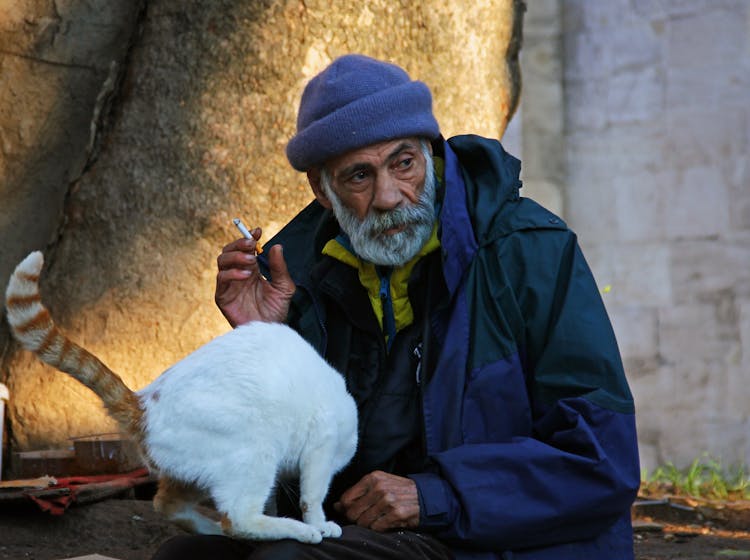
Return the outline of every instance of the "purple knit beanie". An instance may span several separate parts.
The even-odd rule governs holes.
[[[308,83],[302,95],[297,122],[297,133],[287,145],[286,154],[292,166],[299,171],[306,171],[338,155],[379,142],[405,137],[416,136],[434,139],[440,135],[439,126],[432,113],[432,98],[429,89],[423,82],[411,80],[407,73],[397,66],[361,55],[346,55],[335,60]]]

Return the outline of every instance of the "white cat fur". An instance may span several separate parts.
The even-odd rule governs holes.
[[[173,519],[206,534],[224,532],[246,538],[264,540],[291,538],[304,542],[317,543],[324,537],[340,537],[341,527],[325,518],[322,507],[332,476],[351,460],[357,445],[357,409],[341,375],[332,368],[296,332],[283,324],[252,322],[216,338],[166,370],[153,383],[134,394],[142,415],[113,414],[141,445],[145,458],[165,479],[154,504]],[[115,389],[128,395],[128,390],[105,365],[104,381],[86,379],[86,370],[94,367],[75,353],[89,354],[72,343],[72,357],[60,358],[63,342],[43,343],[43,337],[61,336],[38,298],[38,278],[44,261],[40,252],[34,252],[21,262],[12,276],[6,293],[8,320],[16,337],[24,346],[52,365],[67,371],[100,395],[112,413],[107,394],[116,377]],[[264,515],[264,508],[279,476],[300,476],[300,505],[304,521]],[[221,525],[201,515],[194,507],[203,495],[195,490],[206,490],[225,519]]]

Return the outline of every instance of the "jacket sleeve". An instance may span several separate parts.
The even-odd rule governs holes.
[[[443,539],[460,545],[495,550],[513,550],[595,538],[628,513],[640,480],[632,398],[626,382],[614,335],[594,280],[572,232],[539,232],[526,233],[524,243],[511,243],[501,250],[501,261],[524,263],[503,274],[515,292],[523,326],[517,334],[519,367],[525,376],[530,413],[530,431],[497,441],[464,443],[430,455],[436,468],[431,472],[411,475],[420,492],[421,525]],[[497,411],[510,403],[496,402]],[[474,413],[464,409],[463,416]]]

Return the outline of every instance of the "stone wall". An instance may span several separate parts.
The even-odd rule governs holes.
[[[707,452],[727,463],[750,463],[750,123],[750,3],[740,0],[614,0],[608,3],[577,0],[529,2],[528,20],[543,26],[537,35],[549,45],[556,41],[556,29],[562,30],[562,49],[558,50],[564,90],[564,137],[560,147],[564,157],[564,216],[578,235],[600,286],[618,336],[637,407],[642,463],[648,468],[670,461],[683,466]],[[544,112],[545,100],[556,94],[553,80],[535,90],[527,80],[522,98],[523,159],[532,162],[551,153],[525,123],[532,106],[537,120],[560,118],[554,111]],[[540,64],[524,50],[522,60],[524,77]]]
[[[524,196],[535,199],[554,212],[564,215],[566,168],[564,128],[565,116],[563,77],[564,63],[560,55],[562,48],[562,33],[561,6],[558,0],[536,0],[528,3],[528,10],[524,20],[524,43],[522,51],[523,92],[517,115],[522,125],[519,153],[523,155],[522,167],[523,171]]]
[[[294,131],[296,107],[304,82],[338,55],[354,51],[396,61],[433,89],[436,113],[445,135],[468,131],[499,137],[515,102],[517,83],[512,72],[519,0],[486,0],[456,4],[433,1],[410,3],[309,0],[244,1],[148,0],[124,16],[113,2],[84,3],[102,20],[84,24],[73,0],[26,0],[0,9],[0,101],[0,141],[4,158],[0,171],[3,199],[14,201],[0,208],[0,231],[6,248],[0,259],[0,286],[22,253],[43,247],[50,263],[42,283],[48,306],[70,336],[97,354],[134,388],[142,387],[173,362],[228,327],[212,303],[216,256],[223,245],[237,236],[230,219],[240,215],[249,226],[262,225],[266,239],[312,198],[304,176],[290,170],[283,147]],[[10,387],[9,424],[13,451],[66,444],[67,437],[114,429],[95,398],[84,388],[10,346],[2,359],[0,379]],[[49,103],[71,98],[68,120],[45,122],[46,105],[36,114],[33,90],[48,93]],[[103,44],[122,47],[111,52],[90,41],[89,35],[109,34]],[[68,41],[81,48],[64,60],[56,50]],[[94,147],[89,143],[91,122],[101,123]],[[120,35],[114,21],[136,22]],[[18,87],[35,78],[40,85],[31,84],[22,96]],[[72,73],[66,80],[56,80],[55,71]],[[27,42],[17,43],[15,37],[34,32]],[[0,349],[7,345],[7,333],[0,332]],[[16,201],[15,192],[24,192],[24,205]],[[119,62],[110,76],[110,60]],[[112,106],[96,102],[111,97]],[[7,68],[18,69],[11,81]],[[24,173],[11,175],[11,165]]]

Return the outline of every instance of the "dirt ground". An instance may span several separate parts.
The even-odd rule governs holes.
[[[661,532],[636,532],[634,546],[636,559],[643,560],[657,560],[676,559],[703,560],[729,558],[750,558],[750,532],[725,530],[697,525],[683,525],[665,524]]]
[[[62,516],[53,516],[40,510],[33,503],[25,507],[0,507],[0,559],[12,559],[55,560],[87,555],[96,553],[121,560],[148,560],[162,542],[182,531],[168,523],[155,513],[149,500],[127,499],[108,499],[103,501],[79,506],[71,506]]]
[[[34,504],[0,508],[0,559],[56,560],[87,555],[96,553],[121,560],[148,560],[162,541],[182,532],[160,518],[153,510],[149,500],[116,498],[84,505],[72,506],[63,516],[54,516],[41,512]],[[750,531],[733,531],[697,524],[673,524],[661,522],[657,525],[648,525],[636,533],[635,542],[636,558],[640,560],[750,558]]]

